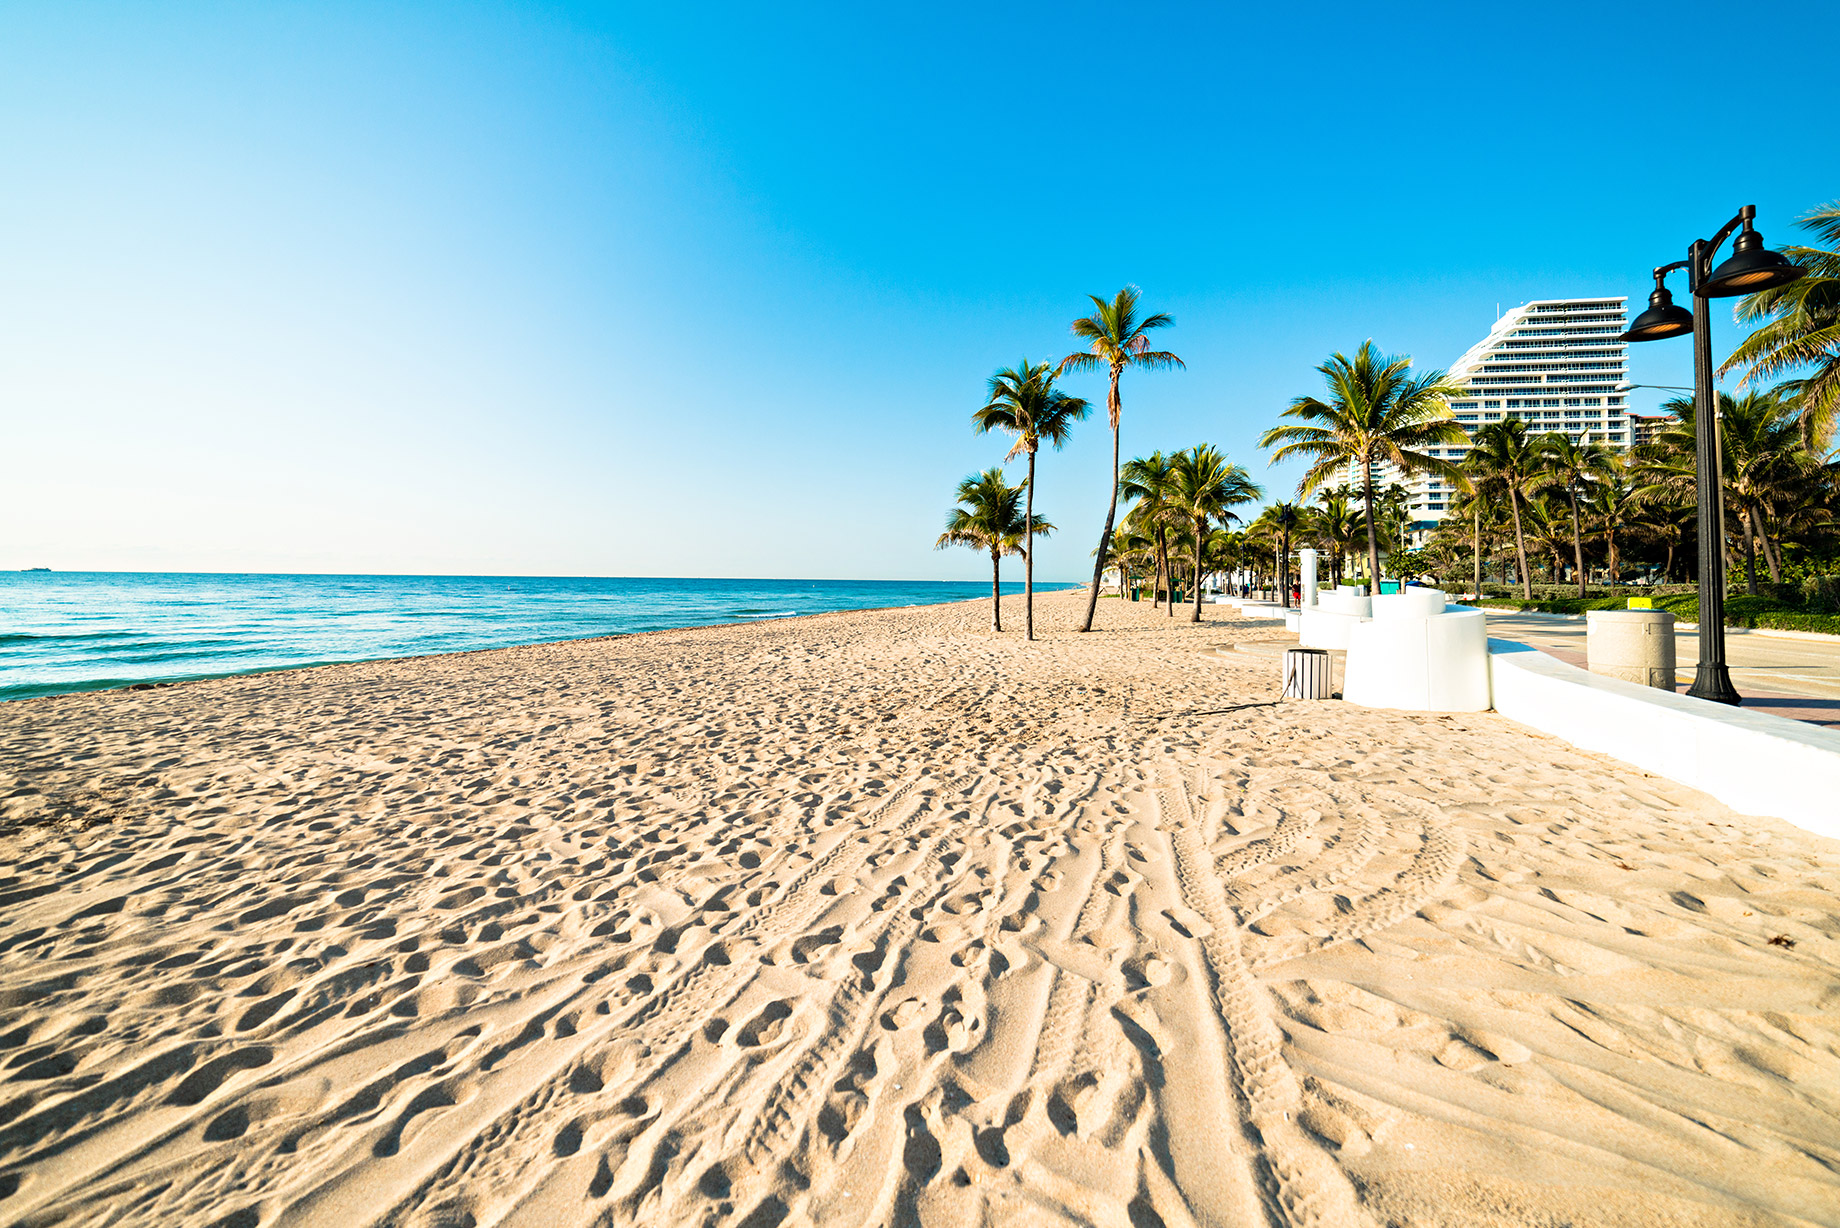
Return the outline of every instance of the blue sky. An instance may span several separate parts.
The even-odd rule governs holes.
[[[1000,364],[1060,357],[1086,297],[1132,282],[1179,323],[1165,337],[1188,371],[1126,378],[1125,454],[1213,441],[1284,495],[1298,473],[1267,468],[1254,440],[1293,396],[1316,389],[1315,363],[1365,340],[1443,367],[1487,331],[1498,305],[1574,293],[1642,295],[1649,270],[1750,202],[1771,245],[1792,240],[1791,218],[1840,194],[1840,139],[1827,124],[1836,78],[1821,58],[1840,33],[1834,4],[1723,6],[1003,6],[640,6],[9,3],[0,14],[0,406],[10,463],[0,494],[0,566],[110,569],[981,578],[975,556],[930,549],[959,477],[1002,459],[1004,444],[968,431],[986,376]],[[1039,507],[1065,530],[1041,549],[1040,578],[1081,576],[1103,516],[1110,441],[1098,416],[1041,465]],[[1695,48],[1727,54],[1750,40],[1767,69],[1755,81],[1699,86]],[[1688,383],[1688,343],[1633,349],[1638,381]],[[1727,350],[1737,331],[1719,314],[1715,343]],[[1067,385],[1100,400],[1097,377]]]

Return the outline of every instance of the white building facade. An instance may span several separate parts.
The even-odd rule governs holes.
[[[1626,344],[1617,338],[1627,327],[1626,297],[1543,300],[1526,303],[1502,315],[1486,337],[1464,354],[1448,372],[1466,394],[1451,403],[1459,425],[1472,436],[1483,426],[1518,416],[1532,433],[1561,432],[1575,440],[1599,442],[1624,451],[1634,442],[1627,412],[1627,377]],[[1407,481],[1416,539],[1420,540],[1448,511],[1456,489],[1451,482],[1421,474]],[[1429,454],[1457,463],[1468,453],[1469,444],[1432,448]]]

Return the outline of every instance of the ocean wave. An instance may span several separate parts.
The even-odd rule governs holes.
[[[152,638],[143,632],[112,630],[108,631],[63,633],[57,632],[30,633],[26,632],[0,633],[0,645],[65,641],[114,640],[128,638]]]
[[[797,610],[772,611],[755,609],[743,609],[731,612],[731,617],[742,618],[771,618],[796,616]]]

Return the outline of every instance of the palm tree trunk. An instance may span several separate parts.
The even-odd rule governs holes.
[[[1203,540],[1206,534],[1206,519],[1198,519],[1195,527],[1196,533],[1196,541],[1194,553],[1194,603],[1191,621],[1198,624],[1201,620],[1202,597],[1201,592],[1201,574],[1203,550]]]
[[[1755,530],[1754,513],[1752,507],[1746,506],[1741,509],[1746,575],[1746,591],[1748,595],[1757,596],[1756,558],[1754,534]]]
[[[1153,609],[1159,608],[1166,595],[1166,575],[1167,571],[1165,547],[1160,528],[1153,535],[1153,550],[1155,557],[1155,567],[1156,573],[1154,582]]]
[[[1476,536],[1470,539],[1470,550],[1476,554],[1476,600],[1483,598],[1483,511],[1480,504],[1473,509],[1477,516],[1472,517],[1472,522],[1476,527]]]
[[[1030,449],[1028,453],[1028,473],[1025,503],[1025,641],[1033,641],[1032,602],[1032,509],[1035,480],[1036,450]]]
[[[1516,491],[1511,485],[1508,490],[1516,539],[1517,557],[1523,591],[1523,599],[1531,602],[1531,574],[1527,558],[1522,523],[1518,508],[1518,500]]]
[[[993,601],[992,622],[993,632],[998,633],[1002,630],[1000,620],[1000,585],[999,581],[1000,563],[999,546],[993,544],[991,553],[993,568],[993,586],[992,597]]]
[[[1614,527],[1610,526],[1606,530],[1607,559],[1609,571],[1609,582],[1613,587],[1618,583],[1620,575],[1619,563],[1620,559]]]
[[[1766,564],[1769,569],[1772,583],[1780,584],[1782,580],[1782,569],[1780,543],[1771,539],[1760,511],[1759,515],[1760,539]]]
[[[1378,595],[1380,590],[1378,544],[1376,531],[1372,467],[1367,458],[1362,457],[1364,480],[1364,503],[1366,514],[1366,530],[1370,571],[1370,595]]]
[[[1279,599],[1280,606],[1288,607],[1291,586],[1289,568],[1289,552],[1290,538],[1288,529],[1282,529],[1280,538]]]
[[[1166,528],[1160,525],[1157,532],[1160,550],[1162,554],[1166,586],[1166,616],[1173,619],[1175,601],[1173,565],[1170,556]]]
[[[1575,564],[1577,571],[1577,595],[1582,599],[1586,594],[1586,583],[1582,549],[1582,539],[1579,512],[1576,496],[1574,493],[1571,499],[1574,541]]]
[[[1114,367],[1111,372],[1108,406],[1113,437],[1112,462],[1112,479],[1108,510],[1099,544],[1099,548],[1086,617],[1081,629],[1082,633],[1090,632],[1095,616],[1100,581],[1114,526],[1119,479],[1120,433],[1119,369]]]

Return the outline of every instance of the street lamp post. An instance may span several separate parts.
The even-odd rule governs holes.
[[[1620,339],[1629,342],[1660,340],[1690,332],[1694,335],[1694,373],[1698,550],[1699,554],[1699,661],[1688,695],[1736,706],[1742,701],[1731,682],[1725,656],[1724,601],[1724,537],[1721,454],[1710,339],[1710,300],[1756,292],[1799,280],[1803,271],[1778,253],[1767,250],[1753,224],[1755,207],[1747,204],[1709,240],[1696,240],[1689,246],[1687,259],[1656,268],[1649,308],[1639,315]],[[1686,268],[1694,306],[1691,313],[1675,305],[1664,283],[1667,273]],[[1714,270],[1711,262],[1723,242],[1737,230],[1732,255]]]

